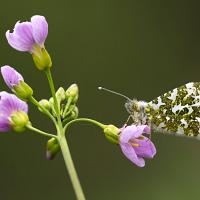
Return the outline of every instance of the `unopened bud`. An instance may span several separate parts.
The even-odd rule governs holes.
[[[71,98],[72,102],[75,103],[77,102],[78,98],[78,88],[77,84],[72,84],[66,91],[66,96],[67,98]]]
[[[104,129],[105,137],[111,142],[117,144],[119,143],[119,137],[120,129],[119,129],[113,125],[107,125]]]
[[[65,100],[66,98],[65,91],[63,87],[61,87],[57,90],[56,94],[57,100],[60,102]]]
[[[60,147],[58,142],[56,138],[50,138],[52,139],[48,140],[47,145],[46,157],[48,160],[52,160],[57,154],[60,150]]]
[[[50,111],[51,109],[51,107],[49,101],[45,99],[43,99],[39,101],[39,104],[45,108],[46,110]],[[43,112],[40,108],[38,109],[42,112]]]
[[[15,94],[21,99],[23,100],[27,100],[33,95],[33,91],[31,87],[23,81],[20,81],[18,85],[13,86],[13,89],[12,89]]]
[[[52,65],[51,57],[50,56],[45,48],[41,48],[43,49],[35,47],[35,50],[33,54],[32,52],[32,57],[34,62],[36,66],[39,70],[44,70],[50,68]]]
[[[27,113],[26,113],[22,111],[18,111],[13,113],[12,113],[10,121],[11,121],[11,125],[13,129],[17,132],[21,132],[24,131],[27,124],[30,123],[29,120]]]
[[[79,111],[77,106],[74,106],[74,108],[71,112],[71,116],[74,120],[75,119],[78,117]]]

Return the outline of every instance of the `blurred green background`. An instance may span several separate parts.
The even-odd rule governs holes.
[[[8,64],[17,68],[33,88],[37,99],[51,97],[46,78],[43,73],[36,70],[29,54],[17,52],[8,45],[5,38],[5,31],[12,28],[17,20],[28,20],[33,15],[37,14],[44,15],[49,23],[49,33],[46,46],[53,59],[53,75],[57,87],[62,86],[66,87],[75,82],[80,86],[80,98],[79,102],[80,116],[90,117],[106,123],[112,123],[118,126],[122,126],[128,116],[124,108],[124,100],[119,97],[96,90],[100,85],[123,93],[131,97],[149,101],[167,91],[188,82],[200,80],[200,26],[199,1],[191,0],[184,1],[178,0],[154,1],[128,0],[78,0],[74,1],[66,0],[49,1],[45,0],[19,1],[2,1],[0,11],[0,65]],[[147,162],[146,167],[142,169],[136,167],[123,156],[119,147],[111,144],[105,139],[100,129],[88,124],[79,124],[72,126],[68,134],[68,140],[76,167],[85,193],[88,200],[130,200],[134,199],[147,200],[200,200],[200,141],[159,134],[152,135],[157,148],[157,156],[152,160]],[[46,138],[34,134],[28,131],[22,134],[10,133],[0,134],[0,200],[37,200],[74,200],[75,198],[61,155],[52,161],[46,161],[45,156]],[[51,122],[34,107],[30,105],[30,118],[34,125],[44,130],[52,131]],[[8,90],[1,78],[0,80],[1,90]]]

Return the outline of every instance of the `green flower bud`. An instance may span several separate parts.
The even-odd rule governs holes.
[[[35,50],[33,54],[32,52],[32,57],[34,62],[36,66],[39,70],[44,70],[49,68],[52,67],[52,63],[51,58],[46,49],[44,48],[40,49],[42,48],[39,48],[35,47]]]
[[[62,113],[62,117],[65,118],[76,119],[77,118],[79,113],[78,108],[78,107],[74,105],[70,105],[72,106],[69,106],[68,112],[64,113]]]
[[[75,119],[78,117],[79,111],[77,106],[74,106],[74,108],[71,112],[71,116],[74,120]]]
[[[13,89],[12,89],[15,94],[21,99],[23,100],[27,100],[33,95],[33,91],[31,87],[23,81],[20,81],[18,85],[13,86]]]
[[[26,113],[23,111],[16,111],[18,112],[13,112],[10,118],[12,128],[17,132],[21,132],[24,131],[27,124],[30,123],[29,120],[27,113]]]
[[[48,140],[47,145],[46,157],[48,160],[52,160],[57,154],[60,150],[60,146],[56,138],[50,138],[52,139]]]
[[[113,125],[107,125],[104,129],[105,137],[111,142],[117,144],[119,143],[119,137],[120,129],[119,129]]]
[[[72,101],[72,103],[76,103],[78,99],[78,91],[79,93],[77,84],[72,84],[66,91],[66,96],[69,100],[70,97]]]
[[[39,101],[39,104],[49,111],[51,110],[51,107],[49,101],[45,99],[43,99]],[[43,112],[39,107],[38,109],[42,112]]]
[[[65,100],[66,98],[65,91],[63,87],[61,87],[57,90],[56,94],[57,100],[60,102]]]

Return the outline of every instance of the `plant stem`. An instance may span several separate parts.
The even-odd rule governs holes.
[[[103,129],[104,129],[106,125],[103,124],[95,120],[87,118],[77,118],[79,119],[75,119],[67,123],[64,128],[64,133],[66,131],[68,127],[72,125],[73,123],[80,122],[88,122],[96,125]]]
[[[74,165],[69,148],[69,147],[66,140],[65,135],[62,135],[58,137],[58,139],[63,156],[65,163],[67,169],[74,189],[77,200],[85,200],[85,198],[80,182]]]
[[[65,107],[63,114],[63,116],[65,116],[68,110],[70,105],[71,105],[72,99],[73,98],[69,98]]]
[[[45,71],[47,76],[47,77],[50,87],[52,95],[54,102],[55,110],[58,118],[59,115],[60,117],[60,111],[59,110],[58,103],[55,92],[55,89],[51,73],[51,72],[49,68]]]
[[[25,126],[27,127],[25,128],[29,128],[28,129],[33,131],[39,134],[47,137],[52,137],[50,138],[54,137],[52,138],[57,138],[57,136],[52,134],[47,133],[36,128],[29,124]]]
[[[65,133],[63,128],[61,119],[60,114],[60,112],[57,99],[56,97],[54,84],[53,81],[50,69],[48,69],[45,71],[47,76],[51,91],[54,101],[54,105],[58,122],[57,137],[57,138],[59,142],[62,153],[65,163],[65,164],[71,180],[75,194],[76,194],[77,200],[85,200],[84,194],[80,184],[78,176],[74,166],[70,151],[65,137]]]

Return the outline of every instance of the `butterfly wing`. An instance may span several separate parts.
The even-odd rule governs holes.
[[[200,82],[192,82],[184,85],[166,93],[158,97],[152,101],[148,103],[149,107],[148,112],[149,118],[152,124],[153,129],[156,131],[160,131],[176,133],[182,135],[193,136],[197,136],[200,132]]]

